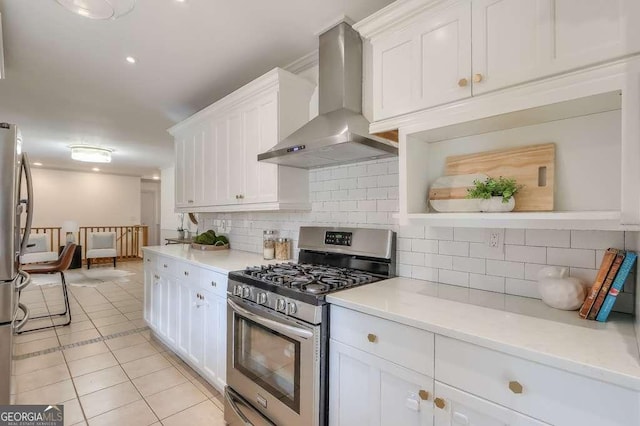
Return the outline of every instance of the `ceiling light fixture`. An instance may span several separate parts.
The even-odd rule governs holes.
[[[136,0],[55,0],[68,10],[81,16],[97,20],[116,19],[129,13],[135,8]]]
[[[32,164],[35,166],[41,166],[44,164],[40,162],[33,162]]]
[[[153,178],[151,179],[155,180],[159,180],[160,178],[159,176],[155,175],[151,177]]]
[[[112,149],[88,145],[70,145],[69,148],[71,148],[71,158],[74,160],[86,162],[105,163],[111,163],[111,155],[113,151]]]
[[[136,59],[135,58],[131,56],[128,56],[125,58],[127,62],[131,64],[135,64],[136,63]]]
[[[91,171],[98,172],[101,170],[99,168],[95,167],[91,169],[93,170]]]

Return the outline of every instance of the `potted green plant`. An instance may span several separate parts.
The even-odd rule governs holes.
[[[474,187],[468,190],[467,198],[480,199],[479,204],[481,211],[486,212],[508,212],[513,210],[515,206],[515,200],[514,195],[524,186],[517,184],[515,179],[507,178],[501,176],[497,179],[489,177],[484,181],[474,181]]]

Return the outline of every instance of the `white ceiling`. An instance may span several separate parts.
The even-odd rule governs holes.
[[[172,140],[166,129],[276,66],[283,66],[317,48],[317,33],[342,14],[357,21],[388,4],[391,0],[189,0],[183,3],[172,0],[139,0],[133,12],[117,20],[95,21],[72,14],[52,0],[0,0],[5,50],[6,80],[0,80],[0,121],[18,123],[23,133],[25,150],[30,152],[32,161],[40,161],[47,167],[89,171],[95,164],[71,162],[68,144],[82,142],[115,148],[112,164],[98,166],[105,172],[150,176],[173,162]],[[124,58],[130,55],[138,59],[135,65],[128,64]]]

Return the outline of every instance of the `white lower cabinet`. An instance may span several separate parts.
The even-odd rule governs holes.
[[[330,425],[335,426],[367,425],[372,426],[397,425],[410,426],[426,426],[433,425],[433,406],[432,402],[433,386],[433,379],[408,369],[332,339],[330,343],[330,418]]]
[[[434,414],[435,426],[461,426],[465,425],[474,426],[541,426],[547,424],[470,394],[436,381],[435,385],[434,404],[436,408]]]
[[[145,263],[145,274],[144,317],[156,336],[220,391],[224,389],[226,382],[226,291],[227,275],[199,268],[190,264],[172,261],[166,262],[159,257],[160,272],[152,266],[154,262]]]

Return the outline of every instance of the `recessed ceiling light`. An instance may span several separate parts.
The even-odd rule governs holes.
[[[154,180],[159,180],[160,178],[159,176],[155,175],[151,178]]]
[[[135,58],[131,56],[127,56],[126,59],[127,62],[131,64],[135,64],[136,63],[136,59]]]
[[[175,0],[180,3],[183,3],[187,0]]]
[[[95,167],[91,169],[93,170],[91,171],[98,172],[101,170],[99,168]]]
[[[40,162],[33,162],[32,164],[35,166],[41,166],[44,164]]]

